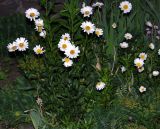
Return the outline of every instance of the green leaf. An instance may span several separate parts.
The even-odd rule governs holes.
[[[41,129],[39,127],[43,126],[42,125],[42,119],[39,112],[38,112],[34,110],[33,109],[30,113],[30,116],[35,129]]]

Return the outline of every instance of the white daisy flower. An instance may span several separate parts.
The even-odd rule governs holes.
[[[112,25],[112,29],[113,27],[114,29],[117,28],[117,24],[115,23],[113,23]]]
[[[35,53],[35,54],[40,55],[38,54],[42,54],[46,51],[42,49],[44,48],[39,45],[36,45],[33,49]]]
[[[65,51],[68,47],[72,46],[70,42],[70,41],[62,39],[61,38],[59,44],[58,42],[58,47],[61,51]]]
[[[121,1],[119,8],[124,12],[122,13],[126,13],[125,14],[130,12],[132,9],[132,4],[128,1],[124,1],[122,3]]]
[[[83,31],[87,33],[88,34],[93,33],[95,30],[95,25],[88,21],[84,22],[83,22],[80,27],[84,30]]]
[[[140,68],[144,65],[144,60],[140,59],[141,58],[136,58],[134,61],[135,66],[139,69]]]
[[[96,28],[95,31],[95,33],[99,38],[102,34],[103,36],[103,30],[99,28]]]
[[[153,76],[158,76],[159,75],[159,71],[153,71],[152,75],[153,73]]]
[[[9,52],[15,52],[17,50],[17,46],[16,42],[12,42],[14,43],[9,43],[7,46]]]
[[[140,67],[142,68],[138,68],[138,72],[140,73],[144,71],[144,67]]]
[[[126,70],[126,67],[122,66],[121,67],[121,71],[123,74]]]
[[[36,19],[35,22],[36,28],[35,28],[38,32],[42,32],[42,31],[44,28],[44,23],[42,19]]]
[[[21,37],[19,38],[17,38],[16,41],[18,51],[26,51],[27,48],[28,50],[29,45],[28,44],[28,40],[24,39],[26,38]]]
[[[147,21],[146,24],[148,27],[152,27],[153,26],[151,22],[149,21]]]
[[[101,8],[104,4],[100,2],[95,2],[97,3],[93,3],[92,7],[97,7]]]
[[[65,51],[65,55],[70,58],[77,58],[78,57],[80,52],[79,47],[75,47],[74,45],[71,45],[68,47],[67,48]]]
[[[61,39],[70,41],[70,39],[71,41],[70,34],[66,33],[62,35],[61,38]]]
[[[93,10],[91,6],[85,6],[81,8],[81,13],[82,13],[84,17],[91,17],[89,16],[93,14]]]
[[[149,47],[151,50],[154,50],[155,46],[152,42],[151,44],[150,42]]]
[[[39,17],[40,14],[37,9],[33,8],[30,8],[26,10],[25,13],[27,18],[31,20],[30,21],[34,20]]]
[[[96,85],[96,89],[99,90],[101,90],[105,88],[106,84],[103,82],[98,82]]]
[[[140,86],[139,91],[142,93],[146,91],[146,88],[144,86]]]
[[[147,59],[147,54],[145,53],[140,53],[139,56],[140,59],[145,60]]]
[[[46,31],[44,30],[38,34],[40,35],[38,36],[45,38],[46,36]]]
[[[65,58],[61,60],[64,62],[64,66],[67,67],[71,67],[73,65],[73,61],[70,59],[66,57]]]
[[[126,40],[129,40],[133,38],[133,37],[130,33],[126,33],[125,36],[124,36]]]
[[[129,47],[128,43],[124,42],[122,42],[121,44],[120,42],[120,47],[123,48],[128,48]]]

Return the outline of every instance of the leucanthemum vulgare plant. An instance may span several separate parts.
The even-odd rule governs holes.
[[[9,52],[21,51],[17,54],[23,53],[24,57],[19,61],[20,67],[24,72],[26,76],[33,86],[35,101],[38,105],[31,110],[27,110],[36,129],[41,128],[57,128],[80,129],[91,128],[95,129],[118,128],[140,128],[145,127],[153,128],[156,126],[151,122],[147,123],[151,115],[153,121],[158,120],[159,116],[157,108],[159,107],[159,75],[159,63],[160,47],[158,44],[159,29],[158,24],[159,20],[152,16],[143,8],[143,4],[147,7],[152,10],[151,3],[147,0],[143,1],[135,0],[135,1],[107,0],[103,3],[99,2],[92,3],[84,2],[82,3],[78,0],[69,0],[65,2],[63,10],[55,14],[53,9],[57,3],[51,0],[47,1],[41,0],[41,4],[44,8],[45,14],[41,15],[36,9],[31,8],[26,11],[26,17],[29,21],[29,24],[33,25],[37,35],[33,38],[29,40],[25,38],[19,38],[15,41],[7,46]],[[149,22],[152,17],[156,23]]]

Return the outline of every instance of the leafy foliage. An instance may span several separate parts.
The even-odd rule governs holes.
[[[31,48],[38,43],[44,47],[46,51],[44,55],[40,56],[33,55],[32,50],[28,50],[22,57],[18,53],[18,59],[19,65],[25,76],[28,80],[30,84],[24,91],[32,91],[34,95],[40,97],[43,101],[43,105],[38,107],[33,104],[34,108],[33,110],[29,110],[29,115],[34,125],[35,129],[41,128],[45,129],[54,129],[58,128],[73,129],[127,129],[156,129],[160,128],[159,117],[160,119],[159,108],[160,104],[159,99],[159,78],[151,75],[153,70],[155,69],[159,70],[159,58],[157,52],[160,47],[155,33],[149,37],[145,34],[145,22],[151,19],[156,26],[159,22],[159,10],[157,5],[160,1],[136,0],[132,2],[133,8],[130,14],[124,15],[118,8],[121,1],[119,0],[105,0],[103,8],[94,10],[94,14],[91,18],[83,19],[80,13],[80,0],[67,0],[64,4],[63,10],[55,14],[55,5],[58,4],[51,0],[46,1],[41,0],[41,5],[45,8],[45,13],[43,17],[47,33],[47,37],[44,39],[39,38],[35,33],[31,39]],[[62,34],[70,33],[73,44],[80,47],[81,55],[76,59],[74,59],[74,65],[70,68],[65,68],[62,63],[63,54],[58,50],[57,46]],[[85,20],[90,20],[98,27],[103,28],[104,32],[104,37],[98,38],[94,35],[88,35],[83,32],[80,27],[81,23]],[[139,74],[134,66],[134,59],[142,52],[146,52],[148,55],[145,65],[145,70]],[[135,37],[129,41],[128,41],[130,47],[124,50],[119,47],[119,43],[125,41],[124,36],[128,31]],[[95,84],[100,81],[106,82],[106,88],[101,91],[96,91]],[[138,89],[143,84],[148,90],[144,93],[140,93]],[[156,46],[154,51],[150,50],[148,46],[150,42],[153,42]],[[121,66],[125,66],[127,70],[123,74],[121,71]],[[113,22],[117,24],[117,28],[112,27]],[[21,81],[21,85],[26,85],[25,81]]]

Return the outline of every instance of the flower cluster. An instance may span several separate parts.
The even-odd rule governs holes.
[[[31,22],[33,20],[35,23],[35,27],[36,31],[40,32],[39,33],[39,37],[40,36],[44,38],[46,37],[46,32],[44,28],[44,22],[40,17],[39,19],[40,14],[37,9],[32,8],[28,8],[30,9],[27,9],[25,13],[27,18],[30,19]]]
[[[12,42],[14,43],[9,43],[7,46],[9,52],[15,52],[16,50],[21,51],[26,51],[29,47],[28,40],[24,39],[26,38],[21,37],[19,38],[18,38],[14,41]]]
[[[69,67],[73,65],[73,61],[71,59],[77,58],[79,55],[80,51],[78,46],[76,47],[73,43],[73,41],[71,44],[71,39],[69,34],[67,33],[66,33],[62,35],[60,40],[58,44],[58,49],[59,47],[60,51],[65,52],[63,53],[67,56],[61,60],[64,62],[64,66],[67,67]]]
[[[127,32],[124,36],[125,40],[131,40],[133,38],[132,34],[128,33]],[[128,48],[129,46],[129,45],[126,41],[121,43],[120,42],[120,47],[123,48]]]
[[[143,64],[144,66],[144,62],[147,58],[147,54],[143,52],[139,54],[139,58],[136,58],[134,61],[134,63],[138,70],[138,72],[142,72],[144,69]]]
[[[42,19],[36,19],[38,18],[40,14],[37,9],[31,8],[29,8],[25,13],[27,18],[30,19],[31,22],[32,20],[35,21],[36,27],[36,29],[39,33],[40,31],[40,36],[44,38],[45,38],[46,34],[45,30],[44,29],[44,24]],[[13,40],[13,43],[9,43],[7,46],[9,52],[15,52],[16,50],[21,51],[26,51],[29,47],[28,39],[27,41],[26,38],[22,37],[19,37],[21,38],[17,38],[14,42]],[[33,51],[36,53],[34,54],[40,55],[38,54],[42,54],[46,51],[39,45],[36,45],[33,49]]]
[[[99,37],[103,35],[103,30],[100,28],[96,28],[95,25],[96,24],[94,24],[90,21],[84,21],[81,25],[80,27],[84,30],[83,31],[87,33],[88,35],[94,33],[98,36],[96,37]],[[103,3],[97,2],[95,3],[91,6],[86,6],[84,2],[83,4],[80,12],[83,14],[83,17],[90,17],[93,13],[93,7],[96,7],[101,8],[103,5]]]

